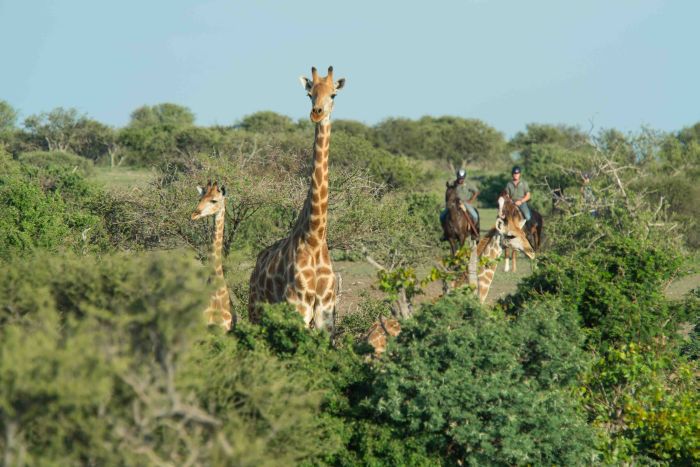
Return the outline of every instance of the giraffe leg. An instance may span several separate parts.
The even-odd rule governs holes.
[[[331,274],[326,281],[324,277],[317,282],[322,286],[317,288],[316,291],[314,307],[314,321],[317,329],[321,329],[333,334],[335,322],[335,306],[336,302],[335,289],[335,275]]]
[[[304,321],[306,328],[310,328],[313,320],[313,305],[302,301],[300,301],[294,304],[296,309],[302,317]]]
[[[326,304],[317,299],[314,315],[314,319],[315,327],[328,332],[332,334],[334,330],[335,312],[335,303],[334,297],[331,297]]]

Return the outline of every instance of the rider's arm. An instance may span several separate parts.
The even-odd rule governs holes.
[[[530,200],[530,192],[528,191],[523,198],[520,199],[516,201],[516,205],[520,206],[521,204]]]

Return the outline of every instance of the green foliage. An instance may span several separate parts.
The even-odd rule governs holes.
[[[507,184],[511,179],[507,172],[502,172],[502,173],[490,175],[485,175],[480,177],[480,184],[479,202],[483,207],[498,208],[497,202],[498,198],[505,188]]]
[[[608,463],[642,463],[661,462],[673,465],[692,465],[700,462],[700,392],[695,368],[662,347],[628,343],[603,352],[583,380],[582,394],[594,425],[604,431],[601,448]]]
[[[18,159],[22,163],[44,169],[56,169],[70,171],[79,171],[81,175],[91,175],[94,171],[94,167],[92,161],[70,153],[57,151],[50,152],[36,151],[21,154]]]
[[[18,114],[16,110],[6,101],[0,99],[0,133],[8,131],[14,128],[16,123]]]
[[[351,136],[360,137],[365,139],[371,141],[372,128],[359,121],[338,119],[333,121],[332,127],[334,133],[345,133]]]
[[[171,103],[163,103],[152,106],[142,106],[132,112],[129,127],[161,127],[165,129],[172,129],[186,126],[190,126],[194,124],[195,117],[191,110],[186,107]]]
[[[697,125],[683,130],[676,135],[667,137],[662,141],[660,149],[657,153],[658,158],[653,165],[649,179],[638,182],[638,186],[645,188],[650,192],[650,197],[654,203],[665,202],[670,219],[676,222],[685,234],[686,243],[690,247],[696,249],[700,246],[700,235],[697,220],[700,216],[700,204],[694,201],[700,197],[700,188],[696,182],[700,174],[700,141],[694,137]]]
[[[373,135],[374,141],[378,146],[396,154],[426,159],[434,159],[458,165],[463,163],[479,165],[494,164],[506,165],[508,160],[505,149],[505,142],[502,134],[479,120],[445,116],[436,118],[426,116],[416,121],[405,119],[387,119],[376,126]]]
[[[682,301],[672,304],[671,309],[674,321],[680,323],[678,331],[681,338],[681,353],[689,359],[697,361],[700,360],[700,287],[695,287],[686,295]]]
[[[472,250],[469,244],[465,243],[462,247],[457,250],[453,256],[451,253],[443,255],[441,262],[441,267],[433,267],[426,278],[422,280],[421,284],[424,285],[437,280],[458,285],[463,285],[468,282],[469,264],[471,256]]]
[[[66,219],[69,215],[61,198],[58,194],[46,194],[36,185],[28,183],[18,177],[0,179],[0,203],[2,207],[0,211],[0,229],[3,233],[0,237],[0,256],[6,258],[15,253],[21,254],[36,248],[45,248],[51,250],[56,250],[62,245],[69,231]]]
[[[3,432],[0,447],[7,465],[39,465],[61,463],[115,465],[148,463],[266,465],[314,460],[332,453],[338,437],[328,429],[329,418],[319,417],[319,404],[334,378],[324,362],[331,353],[327,338],[306,332],[298,315],[285,309],[266,319],[262,329],[241,325],[237,338],[220,335],[217,329],[206,335],[201,314],[209,298],[205,270],[179,252],[129,256],[105,256],[100,259],[39,256],[10,264],[0,271],[0,426]],[[275,354],[299,360],[282,361]],[[329,374],[320,381],[309,376]]]
[[[358,340],[365,336],[370,328],[376,321],[379,315],[388,316],[391,314],[391,309],[386,300],[371,298],[365,293],[363,293],[357,306],[352,312],[344,314],[340,319],[336,331],[338,335],[348,335]]]
[[[401,334],[389,345],[383,370],[374,383],[375,389],[369,404],[377,407],[383,420],[405,434],[404,438],[425,447],[428,452],[437,454],[448,462],[473,465],[496,464],[574,464],[593,457],[590,448],[592,436],[569,393],[577,372],[583,368],[585,358],[576,344],[580,339],[579,330],[563,307],[559,312],[555,306],[529,309],[512,325],[503,320],[489,317],[476,302],[471,292],[447,296],[434,305],[423,307],[413,318],[403,323]]]
[[[201,135],[188,132],[194,124],[194,115],[188,108],[174,104],[165,103],[152,106],[143,106],[132,112],[130,124],[120,131],[118,137],[118,144],[125,149],[127,163],[134,165],[157,165],[161,167],[165,167],[174,162],[182,164],[182,151],[186,154],[187,150],[181,151],[182,146],[178,146],[189,142],[202,145]]]
[[[74,153],[92,160],[96,160],[111,150],[115,139],[113,130],[107,126],[78,113],[76,109],[65,109],[60,107],[49,112],[27,117],[24,122],[24,126],[27,132],[27,146],[37,149],[53,152],[57,151]]]
[[[260,111],[243,118],[237,126],[245,131],[264,133],[274,133],[294,131],[295,126],[290,117],[270,111]]]
[[[565,304],[578,312],[587,331],[589,344],[596,346],[605,345],[611,342],[647,342],[663,331],[663,327],[669,316],[669,309],[660,288],[677,272],[681,260],[676,252],[665,249],[651,242],[618,236],[600,240],[596,249],[575,256],[561,256],[554,254],[539,258],[538,270],[519,284],[516,294],[505,299],[508,309],[514,312],[524,303],[542,296],[556,296],[561,298]]]
[[[590,137],[574,126],[539,124],[532,123],[526,125],[526,131],[517,133],[509,143],[512,148],[520,152],[520,155],[526,165],[530,163],[530,158],[537,146],[546,145],[552,145],[571,150],[574,150],[590,144]]]
[[[421,182],[425,181],[426,174],[420,169],[416,162],[402,156],[394,155],[385,150],[376,148],[368,141],[361,137],[351,136],[342,132],[332,135],[331,152],[330,158],[332,166],[353,170],[360,168],[365,169],[374,181],[385,184],[392,189],[406,189],[416,188]]]
[[[417,295],[424,293],[420,288],[420,282],[417,280],[415,270],[410,267],[401,267],[390,271],[384,270],[379,270],[377,274],[379,281],[378,285],[380,290],[388,294],[392,300],[396,299],[400,290],[404,291],[406,298],[409,302]]]

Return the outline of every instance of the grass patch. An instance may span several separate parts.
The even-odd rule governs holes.
[[[118,167],[114,168],[106,167],[96,167],[94,175],[89,178],[102,185],[109,190],[131,190],[135,188],[141,188],[146,186],[154,177],[154,173],[152,169],[143,168],[139,169]]]

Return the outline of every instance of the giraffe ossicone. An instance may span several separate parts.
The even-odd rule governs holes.
[[[191,215],[191,221],[214,215],[215,223],[215,229],[212,248],[212,257],[214,268],[214,281],[218,289],[211,295],[209,305],[204,312],[205,317],[208,324],[217,324],[229,331],[233,323],[233,315],[231,309],[230,296],[223,273],[222,258],[225,217],[226,191],[224,186],[219,187],[217,182],[209,182],[206,187],[197,186],[197,190],[200,196],[200,201]]]
[[[333,332],[335,313],[335,278],[327,244],[328,196],[328,163],[331,129],[330,118],[336,94],[345,86],[345,79],[333,80],[333,68],[329,66],[327,76],[322,78],[313,67],[311,79],[302,76],[300,80],[311,101],[310,120],[316,124],[313,146],[313,163],[308,194],[294,226],[289,235],[266,248],[259,253],[250,279],[249,316],[253,323],[259,320],[259,303],[291,303],[302,316],[306,326]]]

